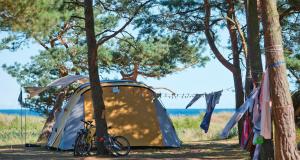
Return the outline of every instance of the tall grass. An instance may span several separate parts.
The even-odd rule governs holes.
[[[206,134],[200,127],[200,123],[201,123],[204,116],[204,114],[200,114],[199,116],[171,116],[171,121],[172,119],[177,134],[182,141],[189,141],[210,140],[215,140],[219,139],[219,136],[221,132],[232,115],[232,113],[217,113],[213,114],[210,122],[210,126],[208,131]],[[239,134],[238,133],[237,127],[235,127],[231,130],[229,138],[235,137]]]
[[[216,113],[212,115],[212,117],[208,133],[204,133],[204,132],[199,126],[202,121],[204,114],[200,114],[199,116],[171,116],[171,120],[172,120],[178,136],[183,141],[188,141],[211,140],[215,140],[219,139],[219,136],[222,130],[230,118],[233,113]],[[21,130],[21,120],[20,116],[14,115],[10,115],[0,114],[0,146],[6,145],[25,144],[25,117],[22,118],[22,133]],[[41,117],[31,116],[26,117],[26,143],[35,143],[37,139],[45,121],[45,118]],[[230,138],[237,137],[238,131],[236,126],[230,131]],[[300,128],[296,128],[297,138],[297,142],[300,142]]]
[[[200,122],[202,121],[204,114],[202,114],[199,116],[171,116],[174,126],[179,137],[183,141],[187,141],[210,140],[214,140],[219,139],[219,135],[224,127],[231,116],[231,113],[217,113],[212,115],[210,126],[208,133],[204,133],[204,131],[199,128]],[[25,117],[22,118],[22,132],[21,129],[21,120],[20,116],[16,115],[10,115],[0,114],[0,145],[6,145],[25,144]],[[35,143],[43,126],[45,120],[43,117],[29,116],[26,119],[26,143]],[[237,136],[237,129],[233,128],[231,132],[231,137]]]
[[[43,117],[29,116],[26,117],[26,135],[25,132],[25,117],[22,118],[22,130],[21,127],[21,117],[18,115],[10,115],[0,114],[0,146],[7,145],[24,144],[25,142],[25,134],[26,136],[26,143],[35,143],[43,126],[45,120]]]

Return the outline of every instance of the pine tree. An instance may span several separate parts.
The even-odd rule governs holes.
[[[264,34],[264,45],[266,56],[267,63],[269,67],[270,95],[272,103],[272,112],[275,128],[275,158],[282,159],[300,159],[299,154],[298,154],[295,141],[296,137],[294,117],[294,111],[286,75],[286,68],[283,51],[282,39],[281,32],[281,28],[275,0],[262,0],[261,3],[262,18]]]

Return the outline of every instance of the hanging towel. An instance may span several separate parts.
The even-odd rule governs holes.
[[[206,102],[207,106],[205,116],[204,114],[203,120],[200,126],[200,128],[202,128],[205,132],[206,134],[208,131],[209,127],[212,114],[214,109],[217,103],[218,105],[220,98],[222,94],[222,89],[221,91],[215,92],[209,94],[205,94]]]
[[[249,108],[249,107],[253,106],[256,96],[258,96],[258,89],[254,89],[250,94],[247,99],[245,103],[237,109],[233,116],[231,118],[227,123],[222,132],[220,136],[223,140],[224,139],[228,137],[230,131],[235,124],[241,119],[244,114]]]
[[[191,106],[193,105],[191,104],[194,104],[199,98],[203,96],[203,94],[196,94],[186,107],[185,109],[186,109]]]
[[[260,135],[264,137],[266,139],[271,139],[272,126],[271,121],[271,107],[270,100],[269,81],[269,73],[267,68],[264,74],[262,81],[260,97],[259,102],[260,100],[261,118],[261,128]]]

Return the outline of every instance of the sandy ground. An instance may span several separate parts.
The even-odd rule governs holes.
[[[49,150],[45,148],[37,147],[24,147],[20,145],[12,146],[0,146],[0,159],[6,160],[15,159],[32,159],[36,160],[45,159],[60,159],[69,160],[78,159],[83,160],[106,159],[249,159],[248,153],[240,149],[238,143],[237,145],[237,140],[219,140],[217,141],[207,141],[189,142],[185,142],[181,148],[176,148],[160,149],[156,148],[140,149],[135,149],[131,150],[129,156],[123,157],[103,157],[94,155],[87,157],[74,157],[72,151],[63,151]]]

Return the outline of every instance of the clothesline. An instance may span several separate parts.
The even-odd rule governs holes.
[[[180,94],[174,93],[158,93],[155,95],[159,98],[172,98],[170,99],[179,98],[192,98],[198,95],[204,95],[209,93],[205,92],[203,93],[178,93]],[[230,91],[234,88],[232,87],[230,87],[228,88],[216,91],[214,91],[214,92],[223,91],[223,92],[226,91]],[[210,93],[214,93],[212,92],[210,92]]]

